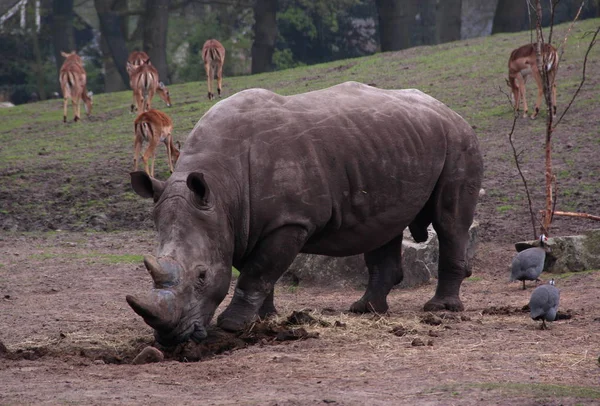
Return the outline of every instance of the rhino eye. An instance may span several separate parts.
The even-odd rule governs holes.
[[[203,267],[199,267],[195,269],[197,274],[196,285],[199,287],[204,287],[206,283],[207,269]]]

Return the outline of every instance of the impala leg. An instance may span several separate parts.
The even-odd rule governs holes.
[[[150,171],[149,168],[149,159],[155,156],[155,152],[158,140],[154,137],[149,138],[149,144],[145,151],[145,152],[142,158],[144,162],[146,171],[150,176],[154,177],[154,159],[152,162],[152,166]]]
[[[171,134],[168,134],[165,140],[165,142],[167,149],[167,155],[169,168],[171,173],[173,173],[172,153],[171,144]]]
[[[79,101],[75,99],[77,98],[72,98],[72,102],[74,113],[74,122],[77,122],[79,119]]]
[[[535,70],[535,72],[532,67],[532,72],[537,84],[538,92],[534,112],[531,117],[532,119],[536,118],[539,113],[539,107],[540,107],[543,95],[543,84],[541,74],[540,76],[539,71]]]
[[[217,90],[219,98],[221,97],[222,81],[222,73],[223,65],[221,64],[218,69],[217,78]]]
[[[212,75],[211,68],[209,63],[205,63],[205,69],[207,77],[208,97],[209,100],[213,100],[214,96],[212,92]]]
[[[524,112],[522,117],[527,117],[528,115],[528,107],[526,99],[526,95],[525,80],[521,74],[517,75],[517,79],[519,87],[519,98],[522,99]]]
[[[63,99],[63,122],[66,123],[67,121],[67,115],[68,101],[68,97],[64,96]]]
[[[133,100],[130,109],[130,113],[134,113],[134,112],[136,109],[137,101],[135,92],[133,92]]]

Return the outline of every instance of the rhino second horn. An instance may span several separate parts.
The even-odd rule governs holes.
[[[144,264],[146,268],[150,274],[156,286],[162,286],[169,283],[172,279],[172,277],[169,273],[165,271],[158,261],[154,256],[144,256]]]

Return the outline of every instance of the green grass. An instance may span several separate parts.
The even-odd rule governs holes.
[[[470,390],[482,390],[497,393],[495,396],[499,398],[503,397],[507,398],[514,397],[521,399],[528,398],[537,399],[541,401],[547,399],[552,399],[552,403],[561,398],[575,398],[583,400],[600,400],[600,390],[596,387],[592,387],[572,386],[532,382],[528,383],[502,382],[486,382],[484,383],[473,383],[457,385],[445,385],[441,387],[432,388],[427,392],[446,392],[450,394],[454,397],[467,397],[472,395]]]
[[[78,224],[77,230],[90,229],[85,221],[100,211],[110,217],[122,217],[123,212],[148,212],[152,202],[142,201],[130,191],[128,173],[132,169],[133,117],[129,112],[131,91],[94,95],[93,116],[78,123],[62,123],[62,100],[50,100],[0,110],[0,193],[18,198],[0,200],[0,213],[21,217],[37,216],[38,222],[43,222],[49,214],[66,213],[68,224]],[[224,98],[245,89],[261,86],[283,95],[288,95],[320,89],[351,80],[375,85],[381,88],[418,88],[447,104],[475,127],[482,142],[506,142],[504,130],[497,129],[499,122],[511,123],[513,114],[504,92],[508,90],[505,82],[507,57],[515,46],[528,40],[530,33],[512,33],[387,53],[256,75],[224,78]],[[184,142],[188,134],[202,116],[215,102],[206,100],[205,81],[169,86],[174,106],[168,109],[157,96],[153,106],[168,113],[174,121],[174,139]],[[563,71],[558,86],[559,107],[566,104],[580,80],[582,63],[589,38],[583,38],[583,33],[597,27],[599,19],[579,21],[569,36],[564,58],[570,68]],[[545,120],[520,120],[518,130],[543,134]],[[157,153],[156,175],[163,180],[169,174],[162,144]],[[511,211],[518,200],[517,196],[496,205],[496,212]],[[598,100],[584,91],[576,106],[593,106]],[[581,169],[577,161],[565,152],[565,161],[571,174]],[[500,160],[503,166],[513,166],[512,155],[508,152],[502,157],[487,157]],[[600,46],[595,45],[588,59],[594,61],[600,59]],[[555,27],[556,39],[567,33],[568,24]],[[591,191],[593,178],[580,180]],[[596,133],[589,133],[590,143],[597,145]],[[561,171],[557,176],[559,180],[568,177],[569,172]],[[529,162],[535,158],[525,155],[523,159]],[[493,168],[486,176],[496,173]],[[590,78],[589,86],[596,86]]]
[[[503,213],[516,210],[514,209],[516,208],[512,205],[500,205],[502,206],[498,206],[496,209],[498,212]]]
[[[105,264],[119,264],[140,263],[144,260],[142,255],[128,254],[117,254],[95,253],[82,254],[68,253],[55,253],[45,252],[40,254],[32,254],[30,257],[31,259],[43,261],[43,260],[60,258],[65,259],[87,259],[94,262]]]

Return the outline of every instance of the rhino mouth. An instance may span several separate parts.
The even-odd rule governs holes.
[[[155,330],[154,336],[157,344],[164,348],[171,348],[191,340],[196,343],[202,342],[207,336],[206,328],[199,322],[195,322],[184,330],[179,332]]]

